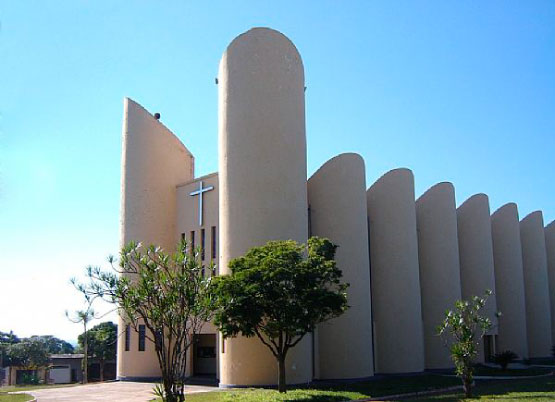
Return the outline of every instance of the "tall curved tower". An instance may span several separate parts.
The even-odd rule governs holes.
[[[449,351],[443,344],[443,340],[436,335],[436,328],[444,318],[446,310],[453,308],[455,301],[461,299],[461,292],[456,207],[454,187],[451,183],[443,182],[432,187],[416,201],[416,209],[418,240],[418,250],[422,304],[422,315],[423,319],[426,369],[440,369],[449,368],[453,366]]]
[[[530,358],[547,357],[551,355],[552,340],[551,335],[551,313],[547,266],[547,261],[543,215],[541,211],[534,211],[521,220],[520,229],[524,275],[527,321],[528,348]]]
[[[376,372],[385,373],[419,372],[424,370],[424,351],[418,254],[414,186],[414,178],[410,169],[395,169],[382,176],[367,191],[367,207],[369,222],[372,301],[373,307]]]
[[[308,230],[304,80],[304,71],[301,57],[292,42],[282,34],[274,30],[263,28],[255,28],[235,38],[224,53],[220,63],[218,78],[219,88],[219,173],[220,273],[230,273],[227,266],[230,259],[243,255],[252,247],[261,245],[270,240],[290,239],[306,243]],[[277,383],[277,368],[275,359],[270,352],[259,340],[238,337],[225,341],[220,354],[220,382],[221,386],[242,385],[265,385]],[[286,362],[288,383],[306,383],[312,379],[312,354],[311,337],[307,336],[288,355]]]
[[[509,203],[499,208],[491,217],[496,293],[497,307],[503,313],[499,318],[498,347],[499,351],[510,350],[514,352],[522,359],[528,359],[528,348],[526,328],[526,310],[522,256],[518,211],[516,203]]]
[[[494,293],[489,297],[483,310],[483,314],[489,318],[493,324],[485,339],[487,351],[483,347],[479,347],[477,361],[484,362],[487,354],[493,354],[495,347],[491,343],[498,332],[496,312],[497,308],[495,293],[495,281],[489,200],[486,194],[476,194],[465,201],[457,210],[457,219],[461,280],[461,294],[464,299],[469,300],[474,296],[482,296],[487,288]]]
[[[317,379],[351,379],[373,376],[373,361],[372,338],[370,281],[368,243],[368,228],[366,216],[366,186],[364,161],[359,154],[347,153],[334,157],[323,165],[308,181],[308,198],[310,209],[310,223],[311,235],[329,238],[334,243],[339,246],[336,255],[337,266],[343,272],[343,281],[350,284],[347,292],[349,309],[341,316],[318,326],[316,338],[318,361]]]

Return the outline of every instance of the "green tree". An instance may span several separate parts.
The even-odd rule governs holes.
[[[7,349],[7,353],[10,359],[10,364],[16,366],[20,366],[26,369],[31,370],[38,369],[36,368],[47,366],[49,362],[49,354],[46,343],[38,339],[27,338],[20,342],[9,345]]]
[[[448,333],[451,335],[451,341],[446,341],[446,345],[450,348],[450,353],[456,369],[456,373],[462,380],[464,392],[466,397],[471,397],[472,393],[473,371],[473,359],[477,354],[479,342],[485,334],[492,326],[491,320],[479,314],[485,305],[488,297],[492,294],[491,290],[486,290],[483,297],[473,296],[470,301],[464,300],[459,300],[455,302],[455,309],[446,311],[444,320],[437,328],[438,335],[442,336]]]
[[[10,360],[11,362],[8,352],[9,345],[20,342],[20,339],[11,331],[7,333],[0,331],[0,367],[5,367],[11,365]]]
[[[225,338],[239,335],[250,337],[256,336],[271,352],[277,361],[278,371],[278,388],[280,392],[286,392],[286,380],[285,361],[288,351],[297,345],[307,333],[312,332],[317,324],[341,315],[348,308],[346,292],[348,285],[340,282],[342,275],[334,260],[336,246],[327,239],[311,237],[306,246],[291,240],[285,241],[272,241],[261,247],[254,247],[243,256],[230,261],[231,275],[221,276],[214,281],[216,309],[214,322]]]
[[[104,381],[104,371],[105,363],[116,358],[117,329],[117,325],[112,322],[103,322],[91,328],[87,333],[87,355],[91,358],[97,359],[100,366],[100,381]],[[78,335],[78,343],[85,351],[85,333]]]
[[[95,313],[92,307],[93,299],[88,295],[84,295],[87,302],[87,307],[83,310],[78,310],[74,311],[72,316],[67,310],[66,315],[69,320],[74,323],[80,323],[83,325],[84,333],[84,338],[83,342],[84,346],[84,355],[82,363],[83,383],[85,385],[88,381],[88,345],[87,347],[88,341],[87,328],[89,323],[96,318]]]
[[[146,337],[154,346],[162,376],[163,400],[170,402],[185,400],[184,387],[187,352],[205,323],[211,320],[213,307],[210,292],[210,278],[203,275],[203,269],[199,250],[188,251],[186,242],[179,243],[176,253],[170,254],[155,246],[142,247],[140,243],[131,242],[121,250],[118,269],[114,257],[108,257],[113,271],[105,271],[98,267],[87,267],[87,276],[89,280],[87,284],[78,284],[74,281],[78,289],[93,301],[100,298],[117,306],[123,318],[136,332],[140,323],[147,327]],[[212,272],[212,264],[207,271]]]
[[[35,339],[38,341],[45,343],[47,349],[50,354],[70,354],[74,352],[74,347],[68,342],[50,335],[41,335],[39,336],[33,336],[28,339]]]

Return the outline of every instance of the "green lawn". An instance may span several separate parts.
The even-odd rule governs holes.
[[[468,399],[463,399],[463,393],[456,393],[423,398],[412,400],[416,402],[429,401],[439,402],[470,401],[493,401],[497,402],[502,401],[515,401],[519,400],[528,402],[543,401],[555,401],[555,376],[532,379],[494,381],[479,381],[473,390],[474,398]]]
[[[269,402],[295,401],[328,402],[334,402],[410,392],[442,388],[461,384],[457,378],[445,377],[436,375],[424,374],[424,375],[401,377],[390,377],[377,380],[348,384],[343,384],[331,386],[317,386],[306,388],[292,388],[285,394],[279,394],[276,390],[258,389],[240,389],[193,394],[187,396],[187,400],[193,402]]]
[[[21,402],[30,401],[34,399],[31,395],[27,394],[19,394],[11,395],[0,392],[0,402]]]
[[[38,389],[53,388],[70,387],[74,386],[81,385],[80,383],[74,383],[70,384],[52,384],[26,385],[22,385],[10,386],[0,387],[0,395],[3,393],[11,392],[28,391]]]

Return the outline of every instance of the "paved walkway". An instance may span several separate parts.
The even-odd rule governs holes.
[[[152,391],[155,384],[151,383],[131,382],[108,382],[75,386],[73,387],[53,388],[29,391],[25,392],[36,397],[38,402],[43,402],[58,401],[62,402],[69,401],[92,402],[101,401],[124,402],[146,402],[154,399],[155,397]],[[211,391],[217,390],[218,387],[189,385],[186,388],[186,394]]]

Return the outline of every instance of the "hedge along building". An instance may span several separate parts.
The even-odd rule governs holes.
[[[310,235],[326,236],[339,245],[335,259],[349,285],[348,296],[349,309],[343,316],[322,324],[287,356],[287,376],[289,383],[305,383],[315,379],[349,379],[370,377],[376,373],[407,373],[452,366],[446,352],[434,333],[443,311],[453,306],[454,300],[498,287],[499,300],[518,314],[518,323],[525,323],[530,313],[544,315],[542,323],[551,323],[550,306],[545,290],[548,275],[553,278],[553,230],[547,232],[541,246],[532,248],[543,228],[537,219],[532,231],[521,225],[519,231],[512,220],[506,234],[492,229],[492,220],[499,230],[498,218],[490,218],[487,196],[474,196],[456,210],[454,187],[446,182],[433,187],[415,202],[413,173],[407,169],[396,169],[387,173],[367,189],[364,160],[357,154],[342,154],[327,162],[307,181],[304,84],[304,69],[300,55],[291,41],[277,31],[257,27],[235,38],[222,57],[217,79],[219,94],[219,172],[200,177],[194,175],[194,157],[172,132],[142,107],[128,99],[124,100],[122,172],[121,244],[132,240],[158,244],[170,252],[181,238],[201,248],[205,275],[229,274],[228,261],[269,240],[293,239],[304,243]],[[205,326],[189,356],[187,375],[212,375],[223,386],[271,385],[277,383],[277,367],[272,354],[256,339],[235,338],[223,340],[211,324]],[[125,380],[146,380],[160,377],[154,350],[143,329],[137,333],[128,328],[121,333],[118,345],[118,378]],[[551,326],[527,326],[525,334],[501,323],[493,329],[481,352],[482,360],[496,350],[496,336],[524,355],[533,332],[551,340]],[[496,274],[525,279],[515,288]],[[496,297],[490,299],[486,313],[495,321]],[[535,286],[543,285],[541,302],[536,303]],[[214,273],[207,269],[212,261],[217,265]],[[538,268],[544,279],[532,278]],[[537,254],[551,252],[549,259]],[[522,248],[522,256],[514,247]]]

